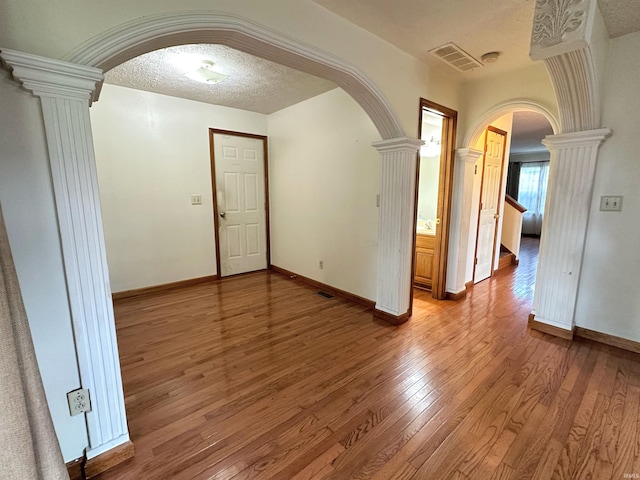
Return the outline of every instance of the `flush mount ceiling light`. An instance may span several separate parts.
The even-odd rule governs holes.
[[[197,69],[186,74],[185,76],[191,79],[202,83],[213,84],[217,83],[223,80],[229,76],[213,70],[214,63],[207,60],[203,60]]]
[[[497,52],[490,52],[483,55],[482,54],[481,61],[484,63],[490,64],[491,63],[495,63],[498,59],[501,53]]]

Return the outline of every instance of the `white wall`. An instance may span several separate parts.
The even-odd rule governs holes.
[[[599,155],[582,272],[576,310],[576,324],[582,327],[633,340],[640,341],[640,296],[638,292],[638,277],[640,270],[639,238],[640,234],[640,196],[637,189],[640,184],[640,163],[638,153],[638,126],[640,122],[640,97],[637,93],[640,74],[640,32],[610,40],[607,74],[604,80],[602,126],[613,129],[613,136],[605,141]],[[618,213],[599,212],[599,201],[601,195],[624,195],[623,211]]]
[[[457,142],[460,147],[467,147],[472,146],[465,143],[482,118],[492,109],[508,101],[523,100],[534,102],[547,108],[557,117],[557,102],[550,79],[543,62],[537,62],[528,67],[494,78],[471,81],[463,84],[462,92],[463,92],[461,113],[459,116]],[[484,124],[479,126],[484,129]]]
[[[383,92],[409,136],[417,134],[418,101],[421,96],[453,108],[458,108],[458,82],[448,76],[433,72],[424,64],[385,41],[337,16],[310,0],[246,0],[199,0],[140,2],[121,0],[88,3],[81,0],[34,0],[27,2],[2,2],[0,8],[0,47],[61,59],[92,37],[117,26],[147,16],[166,12],[180,13],[196,11],[237,15],[332,54],[363,73]],[[62,393],[78,387],[78,376],[60,254],[60,249],[41,114],[38,100],[3,76],[0,115],[3,160],[0,196],[7,215],[8,233],[16,251],[16,262],[26,301],[54,421],[67,460],[81,456],[86,440],[86,429],[81,418],[71,419],[64,410]],[[371,287],[355,289],[371,296]],[[370,242],[369,236],[361,242]]]
[[[373,124],[356,102],[342,90],[336,89],[268,116],[270,149],[269,167],[272,264],[369,299],[375,299],[377,264],[377,241],[378,211],[376,204],[376,196],[379,190],[379,154],[370,144],[380,138]],[[319,269],[319,260],[324,261],[324,270]]]
[[[421,96],[454,109],[458,108],[458,81],[446,74],[430,69],[427,65],[373,34],[349,22],[310,0],[184,0],[177,2],[170,0],[135,2],[128,0],[112,0],[108,2],[87,2],[83,0],[32,0],[23,2],[3,2],[0,18],[0,46],[55,58],[62,58],[87,40],[107,30],[142,17],[163,13],[206,12],[232,14],[276,30],[290,37],[328,52],[356,67],[372,80],[388,99],[408,135],[417,135],[418,100]]]
[[[0,198],[9,238],[46,394],[58,438],[66,461],[79,457],[88,443],[86,428],[83,416],[70,417],[65,393],[80,387],[80,383],[66,289],[47,153],[39,100],[17,87],[4,70],[0,70],[0,146]]]
[[[514,207],[505,202],[502,220],[502,228],[501,243],[511,252],[515,254],[516,258],[519,258],[519,253],[522,233],[522,213]]]
[[[471,213],[469,221],[469,239],[467,255],[467,266],[465,278],[465,283],[472,281],[475,259],[476,240],[478,227],[478,220],[484,157],[480,157],[476,162],[476,172],[473,185]],[[502,221],[504,210],[504,198],[506,191],[506,182],[507,178],[506,171],[508,167],[512,130],[513,114],[509,113],[491,122],[490,125],[507,132],[507,142],[505,146],[505,153],[500,191],[500,204],[498,228],[496,238],[500,240],[502,233]],[[484,150],[485,135],[481,135],[473,149]],[[498,267],[499,261],[500,241],[496,242],[494,269]]]
[[[109,85],[104,85],[100,100],[91,110],[107,254],[112,292],[116,292],[216,274],[209,140],[209,127],[263,135],[267,133],[267,120],[265,115]],[[202,194],[202,205],[191,205],[191,194]]]

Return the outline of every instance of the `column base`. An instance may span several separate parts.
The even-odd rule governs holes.
[[[394,315],[374,308],[373,313],[374,317],[381,319],[392,325],[399,325],[404,323],[408,321],[411,316],[411,312],[408,311],[401,315]]]
[[[528,320],[528,327],[535,330],[565,339],[569,340],[573,340],[574,334],[574,329],[568,330],[561,328],[542,322],[535,320],[535,315],[531,313]]]
[[[467,287],[465,286],[466,287],[459,292],[451,292],[447,291],[446,294],[446,299],[456,301],[461,300],[466,298],[467,294]]]

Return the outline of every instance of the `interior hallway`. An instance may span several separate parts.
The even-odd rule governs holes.
[[[535,275],[536,243],[524,238],[520,266],[507,268],[475,286],[464,301],[432,301],[428,292],[416,291],[413,319],[397,328],[379,322],[363,307],[337,298],[325,299],[310,288],[277,274],[257,273],[170,292],[117,301],[116,318],[129,425],[136,452],[134,459],[100,475],[98,479],[236,479],[259,478],[296,479],[436,479],[623,478],[623,473],[640,472],[638,409],[640,402],[640,355],[584,340],[570,342],[527,329]]]

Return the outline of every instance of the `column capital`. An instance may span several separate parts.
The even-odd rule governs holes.
[[[394,152],[400,152],[405,151],[413,153],[418,151],[420,147],[424,144],[424,141],[415,138],[407,137],[400,137],[374,142],[371,145],[381,153]]]
[[[99,69],[48,58],[7,49],[1,49],[0,54],[1,61],[12,74],[14,78],[18,81],[28,90],[41,97],[55,97],[91,101],[96,99],[104,78],[103,73]]]
[[[547,0],[536,2],[530,49],[530,57],[534,60],[540,60],[578,50],[589,46],[593,32],[593,26],[597,5],[596,0],[585,0],[568,2],[564,0]]]
[[[546,136],[542,142],[550,151],[563,149],[583,147],[596,147],[600,145],[612,134],[612,130],[605,128],[592,130],[573,132]]]
[[[463,148],[459,149],[456,149],[455,154],[456,158],[465,162],[471,163],[475,163],[478,159],[482,157],[484,153],[482,150],[471,148]]]

